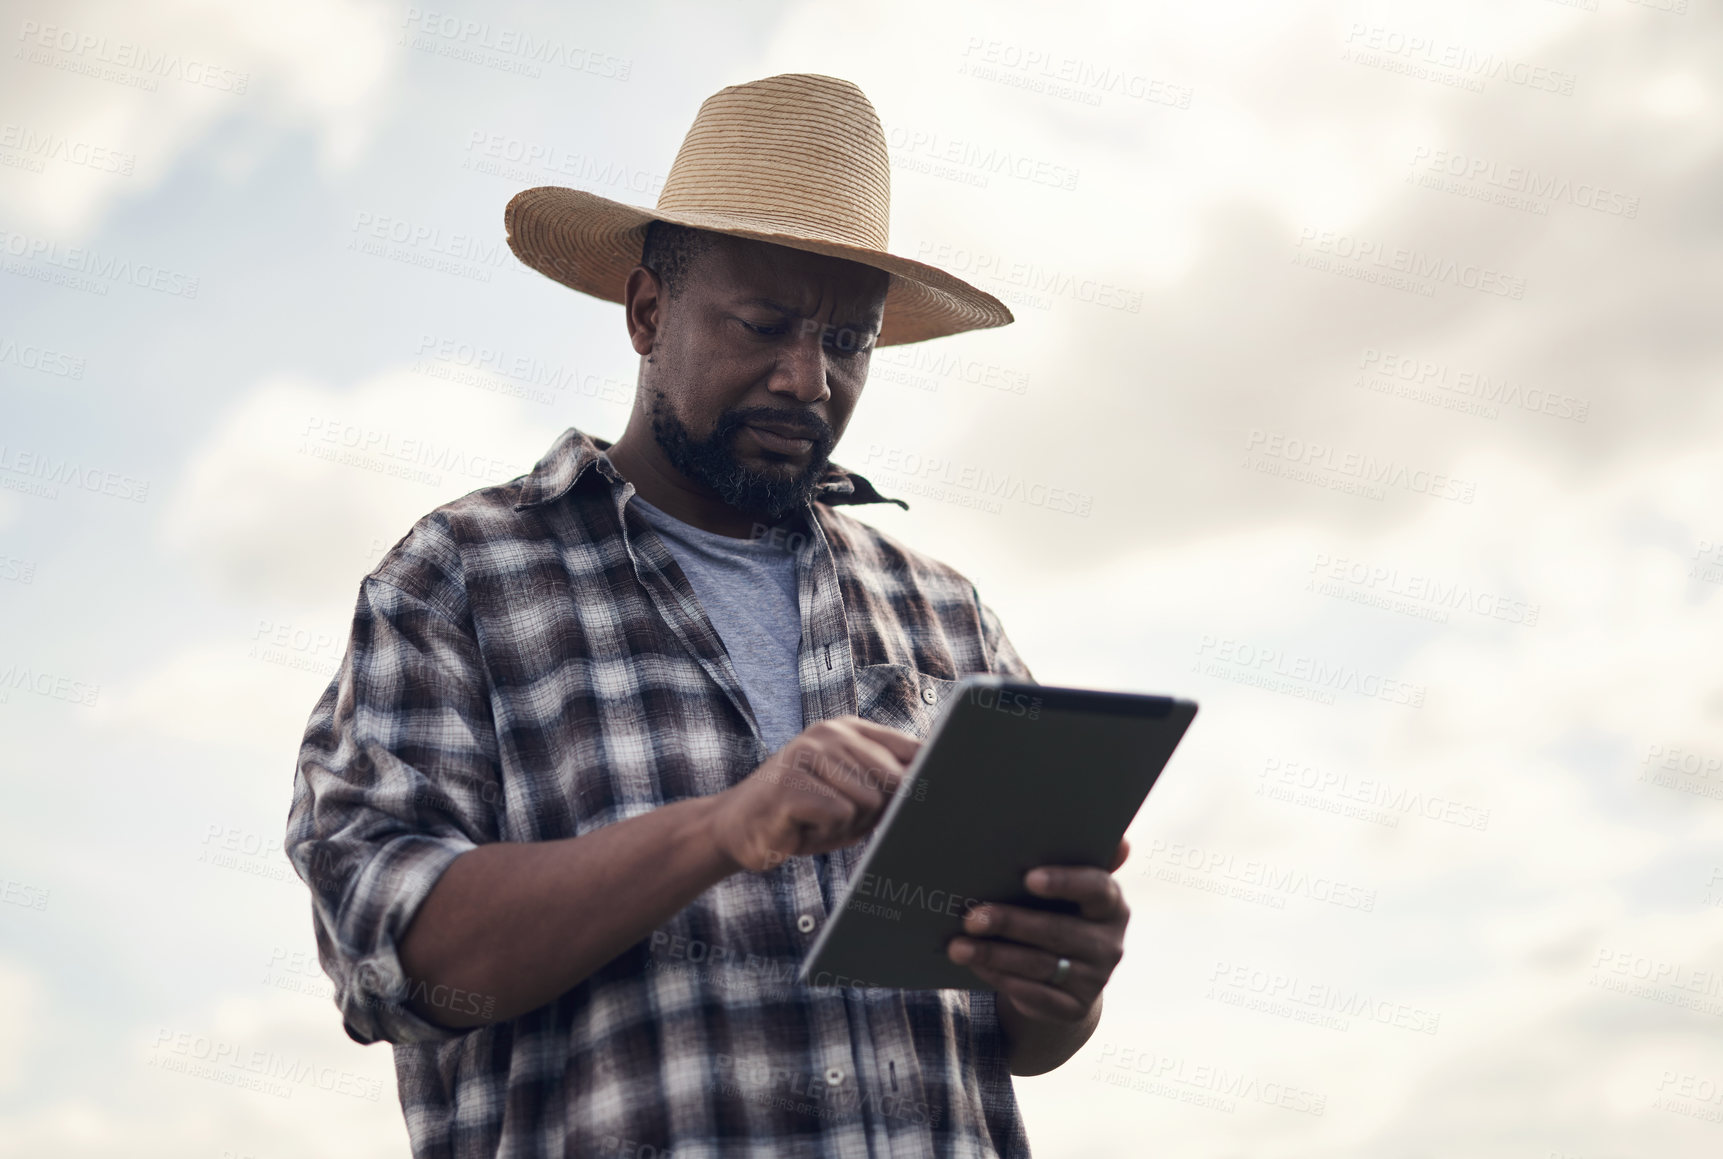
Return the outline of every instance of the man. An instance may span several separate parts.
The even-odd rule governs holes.
[[[942,700],[965,673],[1030,674],[969,581],[836,509],[883,500],[866,480],[827,462],[860,396],[872,347],[1010,322],[998,301],[944,273],[885,252],[889,170],[880,123],[859,88],[829,77],[790,74],[724,90],[704,103],[652,212],[569,190],[527,190],[505,215],[514,252],[563,283],[623,303],[629,339],[642,360],[634,412],[615,445],[569,429],[527,476],[456,499],[421,519],[363,582],[344,664],[314,710],[301,751],[286,848],[313,891],[318,948],[351,1037],[392,1043],[415,1156],[1027,1155],[1010,1075],[1043,1073],[1067,1060],[1092,1034],[1128,918],[1116,881],[1100,869],[1050,867],[1028,875],[1032,892],[1079,903],[1078,916],[992,904],[972,913],[948,952],[977,975],[976,990],[902,991],[795,974]]]

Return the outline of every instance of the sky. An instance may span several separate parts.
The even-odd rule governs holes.
[[[650,208],[700,101],[723,86],[796,70],[853,79],[879,109],[892,160],[891,248],[975,282],[1012,306],[1012,326],[880,351],[836,459],[911,506],[867,508],[869,522],[970,575],[1041,682],[1187,696],[1202,712],[1131,828],[1129,941],[1094,1039],[1059,1071],[1015,1084],[1037,1156],[1611,1159],[1716,1155],[1723,1138],[1723,515],[1723,15],[1696,0],[1293,3],[579,5],[24,1],[0,10],[0,1155],[354,1159],[407,1153],[388,1048],[346,1039],[315,960],[307,893],[280,852],[297,748],[313,704],[341,662],[359,581],[423,513],[528,470],[565,428],[620,435],[637,373],[618,307],[579,295],[516,263],[503,240],[502,207],[520,188],[563,184]],[[250,1090],[221,1058],[253,1048],[342,1081]],[[439,449],[435,469],[402,469],[407,441]]]

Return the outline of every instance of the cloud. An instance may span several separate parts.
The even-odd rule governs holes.
[[[420,517],[439,505],[483,486],[498,484],[530,470],[562,429],[549,422],[525,419],[481,390],[402,371],[385,372],[346,391],[289,375],[257,383],[212,429],[204,444],[187,456],[184,472],[166,502],[160,530],[166,550],[226,592],[251,596],[291,608],[341,605],[349,615],[358,580]]]
[[[444,502],[528,471],[561,431],[554,425],[524,419],[476,390],[397,370],[374,377],[345,392],[304,378],[278,377],[256,384],[213,426],[203,444],[187,456],[182,476],[167,497],[159,528],[164,549],[186,575],[197,575],[213,592],[250,608],[234,629],[185,640],[135,674],[104,689],[96,716],[112,726],[138,729],[186,743],[249,746],[280,753],[295,748],[311,704],[344,656],[359,581],[419,518]]]
[[[0,152],[8,155],[12,179],[0,184],[0,202],[12,226],[74,244],[99,230],[106,215],[124,198],[144,199],[223,125],[240,124],[244,131],[217,146],[217,161],[230,169],[254,164],[270,138],[302,131],[317,140],[319,157],[333,169],[356,159],[388,108],[387,93],[395,62],[388,7],[358,0],[309,0],[292,4],[235,5],[213,0],[158,0],[148,5],[82,0],[22,13],[11,30],[11,66],[0,75],[0,103],[8,112]]]
[[[39,1044],[39,1030],[37,1012],[43,1000],[41,987],[35,975],[27,967],[7,959],[0,959],[0,993],[7,995],[7,1001],[0,1004],[0,1093],[15,1090],[29,1071],[30,1061]]]
[[[383,1047],[362,1048],[344,1036],[332,1006],[300,995],[270,990],[261,995],[229,993],[202,1001],[189,1011],[126,1027],[124,1047],[103,1061],[100,1094],[65,1096],[7,1113],[0,1135],[0,1156],[62,1156],[68,1159],[95,1159],[121,1151],[138,1159],[178,1159],[189,1154],[264,1156],[304,1154],[343,1159],[404,1153],[406,1142],[389,1051]]]

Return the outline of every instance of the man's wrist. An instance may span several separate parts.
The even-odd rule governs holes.
[[[1097,1029],[1102,1009],[1103,995],[1098,993],[1084,1019],[1076,1022],[1063,1023],[1029,1017],[1018,1011],[1007,996],[995,992],[999,1020],[1006,1039],[1007,1059],[1011,1073],[1019,1077],[1031,1077],[1047,1073],[1061,1066],[1077,1053]]]
[[[714,883],[742,871],[748,867],[733,853],[726,838],[726,795],[731,790],[724,790],[719,793],[692,799],[682,803],[690,808],[692,824],[692,837],[699,845],[704,859],[711,864],[717,876]]]

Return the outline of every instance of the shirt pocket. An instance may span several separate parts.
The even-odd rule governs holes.
[[[960,681],[933,676],[908,665],[882,664],[860,667],[857,672],[857,714],[865,719],[903,731],[922,739],[927,736],[942,706],[956,691]]]

